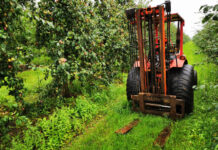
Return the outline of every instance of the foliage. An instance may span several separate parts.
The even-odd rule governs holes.
[[[0,89],[0,141],[0,149],[2,149],[2,145],[7,145],[7,143],[10,143],[12,137],[17,133],[26,128],[26,121],[27,117],[32,120],[32,117],[39,117],[43,113],[48,111],[42,110],[41,111],[39,106],[39,110],[35,111],[35,113],[28,111],[29,110],[29,103],[34,103],[38,100],[39,96],[39,91],[37,91],[38,87],[43,88],[45,88],[45,85],[50,82],[50,77],[48,81],[43,80],[43,69],[35,71],[31,70],[30,70],[20,73],[16,75],[24,80],[24,84],[25,92],[23,93],[24,97],[25,105],[22,106],[26,109],[24,109],[21,114],[17,109],[18,105],[15,100],[12,96],[8,95],[9,91],[5,86]],[[30,105],[34,108],[36,108],[36,104],[34,105]],[[56,100],[55,101],[51,101],[54,105],[56,101]],[[35,114],[38,113],[38,115]]]
[[[57,149],[64,144],[64,140],[65,141],[71,137],[80,133],[83,131],[85,123],[86,123],[92,119],[96,114],[98,110],[97,106],[93,103],[81,97],[78,97],[75,102],[75,106],[70,106],[68,107],[64,106],[59,109],[56,109],[54,113],[48,118],[39,119],[35,126],[29,125],[28,124],[27,129],[23,134],[24,136],[21,140],[20,136],[18,136],[13,140],[12,144],[12,148],[15,149],[35,149],[33,148],[40,149]]]
[[[124,13],[122,7],[115,2],[109,0],[98,3],[97,0],[95,4],[90,1],[41,1],[38,7],[33,7],[34,3],[30,0],[18,0],[8,1],[1,1],[1,28],[0,33],[1,51],[1,56],[0,60],[1,64],[1,79],[0,86],[8,86],[10,90],[9,94],[15,96],[16,102],[9,105],[2,106],[0,111],[2,115],[0,119],[1,135],[5,138],[14,126],[14,122],[19,116],[17,110],[22,111],[23,116],[29,113],[32,117],[41,114],[48,114],[56,107],[61,107],[66,101],[60,95],[71,97],[73,92],[81,93],[79,91],[82,86],[89,91],[102,84],[108,84],[119,70],[124,63],[120,63],[123,58],[123,53],[125,49],[126,39],[124,32],[125,27],[122,22]],[[24,109],[23,95],[25,96],[22,79],[17,76],[19,69],[21,63],[28,64],[32,63],[36,65],[51,64],[46,75],[47,79],[51,73],[53,81],[48,87],[47,94],[56,98],[49,98],[41,99],[33,104],[26,104]],[[36,92],[36,89],[26,92]],[[39,51],[34,47],[38,45]],[[32,11],[36,14],[32,17]],[[79,87],[77,88],[70,88],[73,86]],[[43,52],[43,56],[39,55]],[[44,58],[48,59],[45,62]],[[94,88],[90,88],[92,85]]]
[[[217,18],[217,11],[218,6],[216,5],[214,6],[202,6],[200,10],[204,9],[203,10],[203,12],[205,15],[204,20],[203,18],[202,22],[205,23],[204,28],[200,31],[193,37],[193,41],[201,48],[199,51],[205,53],[208,57],[208,61],[218,64],[218,44],[217,46],[218,40],[218,34],[217,36],[218,28],[218,22],[216,18]],[[213,10],[213,12],[209,11],[212,10]]]
[[[74,109],[77,113],[76,113],[70,117],[75,119],[72,124],[72,128],[74,129],[76,133],[68,132],[69,136],[81,133],[86,125],[82,122],[84,121],[87,122],[87,120],[91,120],[94,116],[93,114],[100,113],[104,109],[99,106],[106,105],[109,101],[111,104],[117,95],[114,90],[116,86],[114,85],[110,86],[107,88],[103,87],[100,91],[97,90],[91,95],[83,93],[86,96],[74,98],[55,98],[51,97],[51,98],[43,96],[43,92],[47,92],[45,87],[48,81],[43,80],[43,69],[38,69],[35,71],[31,70],[25,71],[19,74],[24,80],[25,86],[27,90],[25,97],[26,104],[25,105],[25,109],[22,116],[17,115],[16,120],[6,125],[2,125],[1,122],[8,118],[7,111],[0,111],[0,115],[4,115],[4,119],[0,120],[1,130],[1,139],[0,149],[7,147],[10,147],[10,143],[12,138],[17,135],[20,135],[18,141],[24,142],[24,145],[29,145],[31,147],[30,140],[26,140],[31,138],[34,143],[33,145],[37,143],[37,141],[41,141],[44,137],[41,136],[41,133],[35,125],[39,122],[39,118],[50,118],[55,112],[60,111],[66,107],[70,109]],[[79,80],[74,80],[73,85],[73,92],[76,93],[82,91],[84,87],[81,87]],[[7,100],[4,103],[1,98],[0,102],[1,104],[6,103],[8,107],[13,107],[14,102],[10,104]],[[36,100],[31,99],[28,95],[36,95]],[[22,147],[23,144],[18,144],[16,148],[18,149]],[[41,81],[38,86],[37,80]],[[38,88],[45,89],[42,91],[38,89]],[[25,133],[25,139],[22,138]],[[28,128],[28,132],[24,131]],[[63,114],[60,115],[65,118]],[[36,133],[30,133],[34,131]],[[81,92],[77,94],[82,94]],[[77,119],[79,116],[79,120]],[[52,125],[47,123],[48,125]],[[37,134],[40,133],[40,135]]]
[[[39,66],[46,66],[52,64],[53,62],[50,57],[49,57],[45,55],[42,55],[38,57],[34,57],[32,61],[30,62],[34,65]]]
[[[203,12],[205,15],[202,21],[202,23],[205,23],[209,21],[210,20],[212,20],[217,21],[218,19],[218,12],[217,14],[218,8],[218,4],[217,4],[213,6],[211,6],[205,5],[201,6],[199,10]]]
[[[54,81],[53,87],[58,89],[57,93],[62,93],[63,96],[70,96],[69,89],[69,85],[77,76],[82,85],[95,86],[94,81],[99,81],[103,84],[108,84],[113,78],[117,72],[121,69],[124,59],[124,54],[127,43],[127,35],[125,23],[123,23],[125,17],[124,10],[126,8],[111,0],[103,1],[95,1],[95,3],[87,0],[71,1],[51,1],[41,0],[39,3],[39,8],[35,17],[37,21],[37,35],[38,47],[45,46],[49,55],[54,62],[50,67],[50,71]]]
[[[23,116],[20,116],[24,109],[24,105],[23,96],[24,92],[23,85],[24,87],[23,80],[17,76],[18,70],[19,72],[20,59],[19,55],[23,53],[23,45],[28,46],[28,41],[27,37],[29,37],[25,29],[25,25],[24,20],[25,12],[24,7],[30,7],[33,2],[32,0],[15,0],[11,1],[5,0],[1,0],[0,3],[0,65],[0,88],[3,87],[9,89],[9,95],[12,96],[9,101],[6,97],[0,102],[1,106],[0,107],[0,134],[3,140],[9,140],[8,132],[15,129],[9,127],[10,125],[17,124],[18,129],[24,125],[19,120],[25,120]],[[3,142],[5,141],[0,141]]]
[[[0,2],[1,5],[0,10],[0,19],[1,17],[0,24],[0,64],[1,62],[0,71],[1,69],[0,76],[0,87],[4,86],[8,86],[10,89],[10,93],[8,94],[15,96],[17,102],[21,103],[18,105],[22,105],[23,101],[22,100],[22,92],[23,84],[21,79],[16,77],[16,74],[18,70],[18,64],[17,59],[18,59],[16,55],[19,48],[17,39],[16,39],[19,34],[19,32],[14,32],[17,31],[22,30],[22,26],[17,26],[18,23],[20,23],[20,16],[22,13],[22,6],[16,1],[8,1],[4,0]]]

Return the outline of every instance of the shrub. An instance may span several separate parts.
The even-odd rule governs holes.
[[[211,6],[203,5],[205,6],[201,6],[200,11],[202,11],[205,17],[203,18],[202,23],[204,23],[204,25],[203,29],[196,34],[193,38],[193,41],[201,48],[199,51],[207,55],[208,57],[207,61],[212,62],[218,64],[218,33],[217,35],[218,29],[218,17],[217,13],[218,9],[218,5]]]
[[[44,65],[48,65],[52,64],[53,61],[52,61],[50,57],[43,55],[39,57],[34,57],[31,63],[37,66],[43,65],[46,66]]]
[[[54,113],[47,118],[39,119],[36,124],[36,126],[29,125],[27,126],[27,130],[23,131],[23,138],[21,138],[22,134],[13,139],[12,146],[13,149],[57,149],[61,147],[67,139],[82,132],[84,128],[85,123],[86,123],[92,119],[97,113],[98,109],[96,105],[90,101],[88,101],[82,97],[78,97],[75,102],[75,106],[74,107],[70,106],[68,107],[64,106],[59,109],[57,108]]]

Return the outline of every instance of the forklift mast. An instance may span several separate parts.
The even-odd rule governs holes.
[[[181,68],[187,62],[186,58],[183,54],[183,31],[184,21],[182,17],[178,14],[171,14],[171,5],[170,1],[166,1],[164,5],[160,5],[156,7],[152,7],[136,9],[131,9],[126,11],[127,18],[129,21],[129,34],[131,57],[131,67],[140,68],[140,91],[138,95],[132,95],[133,103],[133,109],[138,109],[135,105],[139,105],[139,110],[145,113],[149,113],[161,115],[167,115],[174,119],[178,118],[182,118],[184,115],[184,101],[176,98],[176,96],[171,95],[167,95],[167,74],[170,69],[175,68]],[[171,22],[174,22],[177,21],[178,25],[176,37],[176,44],[171,43],[171,39],[170,28]]]

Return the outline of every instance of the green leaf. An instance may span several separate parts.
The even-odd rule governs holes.
[[[213,7],[213,11],[218,11],[218,4],[217,4]]]
[[[218,14],[217,14],[213,16],[212,19],[212,20],[217,21],[218,21]]]
[[[202,5],[199,10],[199,11],[203,9],[203,8],[207,6],[208,5]]]
[[[6,52],[6,46],[3,42],[0,46],[3,52]]]
[[[7,38],[4,34],[0,34],[0,38],[5,39]]]
[[[207,14],[204,18],[203,17],[202,23],[206,23],[207,22],[211,19],[214,14],[212,13]]]
[[[203,10],[203,13],[207,13],[209,10],[209,6],[205,6]]]
[[[58,51],[58,56],[61,56],[62,55],[61,51]]]
[[[47,22],[47,23],[50,27],[54,28],[54,26],[52,22]]]

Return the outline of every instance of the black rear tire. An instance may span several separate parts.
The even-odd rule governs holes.
[[[131,69],[128,75],[127,82],[126,90],[127,94],[127,98],[129,102],[132,102],[131,95],[138,95],[138,94],[140,91],[140,68],[138,67],[135,67],[131,68]]]
[[[169,82],[168,89],[168,94],[175,95],[179,99],[183,99],[185,102],[185,113],[188,114],[192,112],[193,112],[193,108],[194,104],[193,101],[194,97],[193,93],[193,89],[192,87],[194,83],[193,78],[194,80],[194,73],[193,66],[186,64],[182,67],[184,68],[175,68],[170,70],[169,75],[170,75],[168,79],[169,79],[168,84]]]

